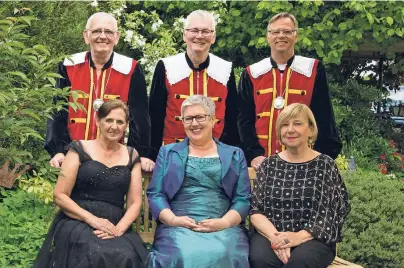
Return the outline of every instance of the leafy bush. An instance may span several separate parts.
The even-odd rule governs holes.
[[[344,239],[339,245],[338,255],[343,258],[366,267],[377,268],[399,268],[404,267],[404,201],[403,184],[397,180],[390,179],[382,174],[374,172],[343,172],[343,177],[349,192],[351,205],[351,210],[346,222],[343,233]]]
[[[377,166],[380,162],[380,157],[382,153],[391,151],[388,141],[393,133],[393,126],[391,122],[382,118],[376,117],[372,109],[372,103],[380,101],[382,98],[377,88],[360,84],[354,80],[348,80],[345,84],[340,84],[330,83],[330,87],[333,98],[333,106],[337,125],[343,144],[343,149],[342,154],[347,157],[354,156],[359,167],[364,169],[377,170]]]
[[[36,198],[32,193],[28,193],[22,190],[12,191],[6,191],[2,190],[1,194],[3,198],[0,204],[0,267],[31,267],[38,253],[48,229],[49,225],[52,220],[54,215],[53,206],[47,205],[41,200]]]

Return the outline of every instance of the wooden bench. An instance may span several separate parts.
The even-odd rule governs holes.
[[[151,243],[153,242],[155,230],[157,225],[155,221],[151,218],[150,214],[151,216],[148,200],[146,194],[146,190],[148,186],[151,179],[151,173],[143,173],[143,202],[142,206],[141,211],[143,211],[136,221],[136,230],[139,234],[145,243]],[[328,268],[361,268],[362,266],[357,265],[344,260],[338,257],[336,257],[333,262]],[[256,178],[256,174],[253,168],[248,169],[251,186],[253,186],[254,179]],[[249,227],[252,228],[252,226]]]

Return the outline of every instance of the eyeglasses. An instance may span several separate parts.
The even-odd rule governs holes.
[[[279,36],[281,33],[286,36],[290,36],[296,32],[297,32],[297,29],[276,29],[272,30],[268,30],[268,33],[272,35],[273,36]]]
[[[207,37],[211,35],[214,31],[215,30],[204,29],[192,28],[190,29],[184,29],[187,31],[192,35],[195,36],[199,34],[200,31],[203,37]]]
[[[91,32],[91,36],[94,37],[99,37],[102,33],[106,34],[104,35],[109,38],[114,37],[114,36],[116,32],[117,31],[113,31],[108,29],[98,29],[92,30],[88,29],[86,30]]]
[[[198,122],[202,122],[206,121],[207,117],[211,116],[209,115],[208,115],[204,114],[206,115],[202,115],[190,116],[182,117],[182,120],[184,124],[190,124],[192,123],[194,119]]]

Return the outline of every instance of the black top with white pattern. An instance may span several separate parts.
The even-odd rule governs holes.
[[[301,230],[306,230],[315,238],[327,244],[334,244],[341,240],[341,232],[344,221],[349,211],[348,194],[337,167],[333,160],[328,156],[320,153],[317,157],[310,161],[302,163],[291,163],[282,159],[277,155],[270,156],[262,163],[257,173],[257,177],[254,183],[252,195],[252,208],[249,214],[262,214],[268,218],[278,231],[282,232],[287,231],[297,232]]]

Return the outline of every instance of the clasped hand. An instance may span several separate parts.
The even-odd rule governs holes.
[[[126,230],[122,228],[118,225],[115,225],[108,220],[103,218],[96,217],[94,216],[87,222],[90,226],[94,228],[95,230],[93,233],[98,237],[102,239],[110,239],[116,237],[122,236],[125,232]]]
[[[188,228],[194,231],[199,232],[214,232],[219,231],[225,229],[229,227],[229,223],[224,219],[220,218],[216,219],[206,219],[199,222],[197,222],[193,219],[187,216],[183,216],[177,217],[178,216],[174,217],[172,221],[171,226]]]
[[[272,239],[271,240],[271,246],[274,250],[277,249],[283,249],[295,247],[301,244],[302,242],[299,236],[296,232],[278,232],[274,234],[274,238]]]

